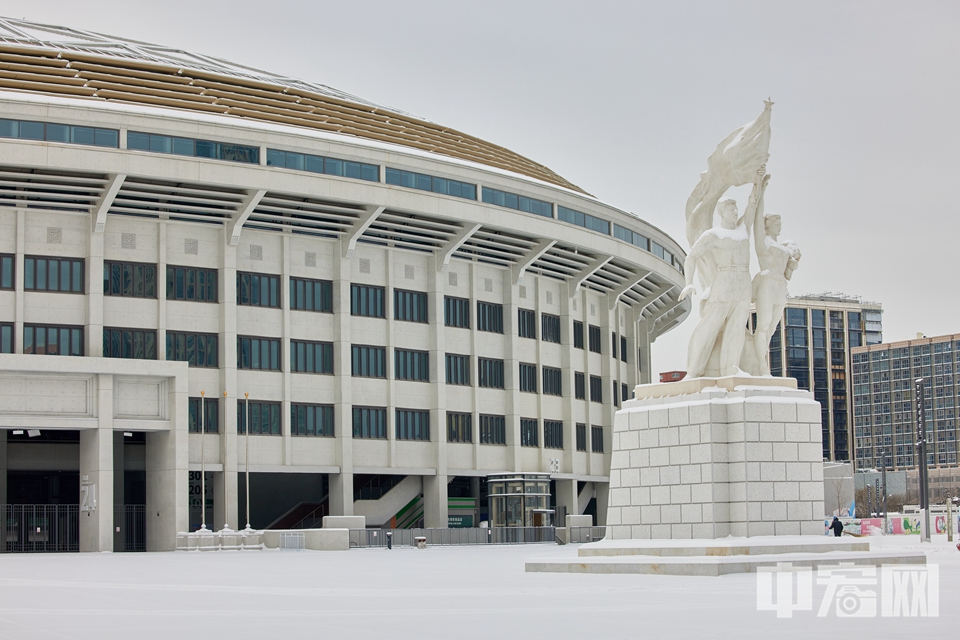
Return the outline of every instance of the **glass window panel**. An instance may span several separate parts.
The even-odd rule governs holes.
[[[21,139],[44,140],[44,123],[39,122],[21,121],[19,124],[19,136]]]
[[[91,127],[73,126],[71,129],[71,142],[78,144],[95,145],[95,130]]]
[[[70,142],[70,127],[66,125],[48,123],[46,126],[46,140],[54,142]]]
[[[149,134],[136,132],[127,132],[127,148],[131,150],[150,150],[150,138]]]
[[[95,131],[95,136],[94,143],[96,146],[116,148],[119,148],[119,131],[110,129],[103,129],[97,128]]]

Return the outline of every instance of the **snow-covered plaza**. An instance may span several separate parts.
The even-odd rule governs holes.
[[[875,637],[947,638],[955,634],[960,623],[957,595],[960,591],[960,552],[941,535],[922,547],[915,536],[870,538],[874,548],[921,548],[928,553],[928,563],[939,565],[940,608],[938,618],[837,617],[834,608],[823,618],[817,617],[820,591],[814,591],[813,611],[796,611],[791,618],[778,619],[775,611],[758,611],[756,574],[704,577],[524,573],[524,563],[534,558],[573,559],[578,546],[539,545],[370,549],[335,552],[297,551],[0,555],[0,638],[21,640],[146,638],[447,638],[535,637],[552,638],[758,638]]]

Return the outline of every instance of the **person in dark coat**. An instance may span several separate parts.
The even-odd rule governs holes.
[[[835,516],[829,528],[834,532],[834,537],[841,537],[843,529],[843,525],[839,519]]]

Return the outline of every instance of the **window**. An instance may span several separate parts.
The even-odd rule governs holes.
[[[560,320],[559,316],[548,314],[541,314],[542,326],[542,332],[541,336],[543,341],[559,344],[561,342],[560,331]]]
[[[429,382],[429,354],[425,351],[417,351],[411,350],[395,349],[395,379],[402,380],[408,380]]]
[[[104,261],[103,291],[104,295],[145,298],[156,298],[156,265],[150,264],[124,262]]]
[[[114,358],[138,359],[157,360],[156,330],[109,328],[104,327],[103,332],[103,357]]]
[[[259,164],[259,147],[203,140],[129,131],[127,135],[127,148],[131,150],[137,150],[193,157],[199,157],[231,161],[252,164]]]
[[[217,270],[188,267],[183,267],[167,266],[167,300],[178,300],[212,302],[218,302]]]
[[[244,369],[280,371],[281,367],[280,351],[281,339],[238,336],[237,343],[238,352],[237,359],[237,368]]]
[[[593,402],[602,403],[602,378],[598,376],[590,376],[590,400]]]
[[[617,224],[614,224],[614,231],[613,235],[618,239],[639,247],[649,252],[649,241],[647,237],[621,226]]]
[[[535,447],[539,446],[538,439],[538,421],[535,419],[531,419],[521,418],[520,422],[521,432],[521,446]]]
[[[619,392],[618,383],[616,380],[612,380],[612,399],[614,406],[619,407]]]
[[[606,235],[610,235],[610,223],[603,219],[558,205],[557,208],[557,218],[566,222],[592,230]]]
[[[4,119],[0,119],[0,138],[13,138],[59,142],[117,148],[119,147],[119,130],[73,125]]]
[[[394,318],[397,320],[424,323],[428,323],[427,307],[428,309],[428,299],[426,293],[396,289],[394,291]]]
[[[628,362],[627,353],[628,353],[627,346],[627,339],[621,335],[620,342],[620,358],[622,362],[626,363]]]
[[[444,301],[444,321],[446,326],[461,328],[470,328],[470,308],[468,299],[445,296]]]
[[[499,359],[478,358],[478,384],[480,387],[504,389],[504,361]]]
[[[218,367],[218,334],[173,332],[169,331],[166,333],[167,349],[166,361],[187,361],[190,366],[201,367]]]
[[[586,399],[586,393],[585,374],[581,372],[575,372],[575,399]]]
[[[297,341],[291,340],[290,345],[290,372],[305,373],[333,374],[333,344],[329,342],[319,342]]]
[[[599,327],[591,325],[589,325],[589,351],[597,353],[601,353],[601,332]]]
[[[249,401],[244,400],[238,400],[237,407],[238,411],[237,434],[246,434],[249,423],[250,435],[282,435],[281,420],[281,402]]]
[[[0,323],[0,353],[13,353],[14,349],[13,342],[14,338],[13,334],[14,330],[14,325],[11,323]]]
[[[201,433],[200,419],[201,411],[201,405],[203,408],[203,433],[219,433],[219,398],[213,397],[209,398],[203,397],[190,397],[188,400],[188,431],[191,433]]]
[[[522,338],[527,338],[536,339],[537,335],[536,326],[536,314],[534,310],[518,309],[518,335]]]
[[[544,420],[544,448],[563,449],[563,423],[560,421]]]
[[[383,287],[353,284],[351,287],[351,314],[355,316],[376,317],[381,318],[385,318],[385,291]]]
[[[573,326],[573,335],[574,347],[580,349],[584,349],[584,324],[579,321],[574,321]]]
[[[603,438],[603,428],[599,426],[591,426],[591,450],[595,453],[604,453]]]
[[[469,413],[447,412],[446,415],[448,432],[447,437],[448,442],[457,443],[468,443],[472,442],[472,415]]]
[[[586,424],[582,423],[576,423],[576,447],[577,451],[586,451],[587,447]]]
[[[651,252],[655,255],[668,263],[672,265],[673,263],[673,254],[671,253],[655,241],[651,241]]]
[[[397,440],[407,440],[430,441],[430,412],[422,410],[396,409],[395,414],[395,436]]]
[[[542,369],[542,375],[543,381],[542,392],[547,395],[553,395],[558,396],[562,395],[562,376],[561,369],[543,366]]]
[[[291,277],[289,283],[289,302],[291,310],[301,310],[317,312],[332,312],[332,285],[331,281],[296,278]]]
[[[470,355],[445,354],[446,384],[463,385],[470,385]]]
[[[0,254],[0,289],[14,289],[14,256],[9,254]]]
[[[618,349],[618,337],[616,333],[612,333],[612,344],[611,342],[612,348],[611,353],[614,359],[618,358],[617,357]]]
[[[32,325],[28,324],[24,326],[23,347],[23,354],[61,355],[84,356],[83,327],[75,326],[62,326]]]
[[[363,377],[386,378],[385,347],[353,345],[351,349],[352,361],[352,375]]]
[[[257,306],[275,308],[280,308],[280,276],[237,272],[237,304],[244,306]]]
[[[621,384],[621,400],[626,401],[630,399],[629,385],[625,384]]]
[[[506,444],[505,431],[505,416],[489,415],[482,415],[479,416],[480,422],[480,444],[494,444],[501,445]]]
[[[386,409],[375,407],[360,407],[354,406],[352,410],[353,438],[386,439]]]
[[[485,331],[503,334],[503,307],[499,304],[477,301],[477,329],[480,331]]]
[[[84,280],[83,269],[84,263],[82,259],[33,257],[27,256],[24,260],[24,290],[78,293],[84,293]]]
[[[267,165],[322,174],[339,176],[375,182],[379,182],[379,165],[370,164],[333,158],[272,149],[267,149]]]
[[[511,193],[485,187],[482,187],[482,201],[494,205],[522,211],[549,218],[553,218],[553,207],[552,203],[547,202]]]
[[[290,432],[292,436],[325,436],[330,437],[334,436],[334,409],[333,405],[299,404],[291,403],[291,411]]]
[[[476,200],[476,185],[468,183],[387,167],[385,173],[386,183],[399,186],[469,199]]]
[[[519,363],[519,391],[537,393],[537,368],[535,364]]]

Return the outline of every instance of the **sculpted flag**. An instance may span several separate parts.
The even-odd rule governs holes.
[[[770,123],[772,102],[767,100],[763,111],[756,120],[737,129],[727,136],[707,159],[708,169],[702,173],[700,181],[688,199],[686,209],[686,231],[688,243],[692,246],[702,233],[713,226],[713,214],[719,200],[729,188],[755,182],[758,170],[768,161],[771,132]]]

